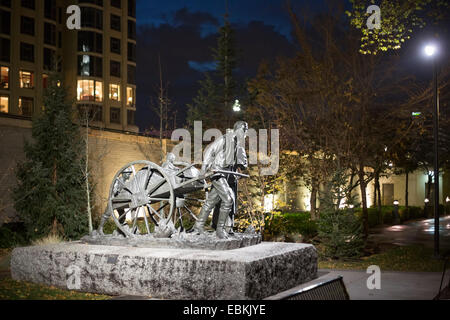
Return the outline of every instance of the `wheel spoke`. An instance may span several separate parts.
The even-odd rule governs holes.
[[[122,181],[118,178],[115,180],[120,183],[123,187],[122,190],[125,190],[131,194],[133,194],[133,192],[129,190],[129,188],[125,185],[123,181]]]
[[[126,210],[124,210],[124,213],[120,215],[117,219],[119,221],[125,216],[133,209],[129,208],[128,207],[128,211]]]
[[[116,197],[110,200],[114,203],[122,203],[131,202],[131,199],[130,198],[120,197]]]
[[[153,176],[154,171],[152,171],[149,166],[144,180],[144,190],[146,190],[148,186],[149,181],[150,181],[152,176]],[[150,173],[151,170],[151,174]]]
[[[147,214],[146,209],[145,207],[142,207],[144,217],[145,225],[147,230],[147,234],[150,234],[150,230],[149,225],[147,218]]]
[[[158,202],[165,201],[169,201],[169,199],[165,198],[156,198],[150,197],[149,200],[152,201]]]
[[[168,205],[169,205],[169,202],[166,202],[165,204],[160,207],[157,211],[158,212],[163,209]]]
[[[158,223],[155,219],[153,215],[152,213],[151,215],[151,208],[148,204],[147,206],[149,213],[149,215],[152,220],[157,227],[158,225]]]
[[[185,200],[196,201],[202,203],[206,201],[203,199],[192,198],[186,197],[184,198]]]
[[[139,187],[139,185],[137,179],[136,171],[134,165],[131,165],[131,167],[133,174],[133,178],[137,193],[138,192],[140,192],[141,191]]]
[[[179,216],[180,227],[181,227],[180,229],[181,233],[184,229],[183,223],[182,220],[182,216],[181,209],[179,208],[177,208]]]
[[[184,208],[190,213],[193,218],[197,221],[198,219],[192,211],[185,205],[184,204]]]
[[[135,215],[134,219],[133,220],[133,225],[131,231],[133,233],[135,233],[134,229],[135,229],[138,218],[138,213],[135,209],[131,210],[134,211]]]
[[[150,215],[152,216],[154,214],[159,217],[159,219],[163,220],[164,218],[159,215],[158,212],[149,205],[147,203],[147,208],[149,208],[149,210],[153,211],[153,214]]]
[[[161,178],[163,179],[159,182],[153,187],[152,188],[148,193],[150,195],[156,191],[158,189],[164,184],[168,181],[167,180],[163,178]]]

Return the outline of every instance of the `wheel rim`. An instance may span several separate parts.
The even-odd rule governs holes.
[[[109,207],[111,211],[111,215],[118,229],[123,232],[126,236],[146,235],[155,234],[157,229],[158,233],[163,226],[167,226],[169,221],[171,221],[175,206],[175,199],[173,189],[169,178],[159,166],[149,161],[144,160],[140,160],[129,163],[121,168],[116,174],[111,184],[109,195]],[[131,219],[127,220],[128,215]]]

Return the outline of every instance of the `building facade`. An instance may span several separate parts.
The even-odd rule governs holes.
[[[136,4],[134,0],[0,0],[0,115],[29,119],[43,108],[43,92],[47,85],[49,74],[55,71],[61,72],[70,97],[76,101],[77,108],[89,111],[92,126],[122,131],[139,132],[134,122],[136,107]],[[81,29],[70,30],[66,24],[72,13],[67,13],[67,8],[75,3],[81,10]]]

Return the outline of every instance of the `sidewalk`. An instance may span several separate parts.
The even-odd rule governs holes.
[[[386,271],[381,270],[381,289],[368,290],[367,285],[367,280],[371,275],[363,271],[339,270],[319,269],[319,276],[343,276],[343,280],[349,294],[351,300],[432,300],[438,293],[442,275],[442,272],[402,272]],[[447,273],[443,286],[449,282],[450,272]]]
[[[369,235],[369,240],[381,244],[386,244],[403,246],[408,245],[423,245],[429,247],[434,247],[434,219],[421,219],[423,220],[410,221],[403,224],[397,225],[372,228]],[[440,250],[441,254],[447,250],[450,250],[450,215],[440,217],[439,226]]]

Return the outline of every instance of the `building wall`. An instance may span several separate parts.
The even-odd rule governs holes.
[[[277,206],[277,203],[285,203],[294,210],[301,211],[310,211],[310,191],[300,179],[297,183],[286,183],[284,187],[284,191],[272,197],[267,197],[265,203],[265,209],[269,211]],[[426,195],[426,184],[428,181],[428,175],[422,171],[418,170],[409,174],[408,183],[408,204],[411,206],[423,206]],[[403,174],[399,175],[391,174],[380,177],[380,186],[383,200],[383,184],[393,184],[393,195],[392,200],[399,200],[399,205],[404,206],[405,204],[406,176]],[[450,176],[447,171],[440,177],[439,186],[440,203],[444,204],[448,196],[450,199]],[[374,181],[372,180],[368,185],[366,191],[368,208],[374,205]],[[361,194],[359,186],[352,192],[356,197],[356,201],[361,202]],[[392,205],[391,200],[385,205]],[[319,199],[316,204],[319,205]],[[430,198],[430,202],[434,201]],[[342,206],[345,200],[343,199]]]
[[[117,171],[127,163],[136,160],[149,160],[160,165],[160,156],[161,148],[159,139],[118,132],[111,132],[103,130],[89,129],[89,136],[90,160],[93,167],[94,182],[96,180],[97,207],[94,211],[98,214],[102,213],[106,207],[106,203],[111,182]],[[11,118],[12,117],[0,117],[0,144],[2,152],[0,152],[0,225],[4,223],[17,220],[17,215],[13,207],[13,201],[10,193],[16,184],[16,180],[14,172],[17,162],[25,159],[23,149],[24,139],[31,140],[31,122],[27,120]],[[166,141],[163,139],[163,152],[166,153]]]
[[[9,68],[9,88],[0,88],[0,95],[9,99],[8,113],[29,118],[43,108],[44,77],[51,72],[44,64],[44,49],[49,49],[55,51],[54,70],[62,72],[65,86],[68,90],[69,97],[76,99],[78,94],[78,80],[96,80],[102,83],[101,93],[104,99],[100,102],[92,101],[77,101],[77,104],[102,107],[101,120],[93,124],[97,126],[124,131],[138,132],[138,128],[134,123],[136,89],[135,80],[128,81],[128,66],[136,67],[136,62],[128,58],[128,44],[136,45],[136,40],[128,36],[128,22],[135,26],[136,22],[135,13],[129,15],[128,6],[135,7],[135,0],[121,0],[121,8],[111,7],[111,1],[103,0],[101,6],[85,1],[61,0],[36,0],[34,9],[23,7],[20,0],[0,1],[0,13],[4,13],[10,17],[9,31],[5,31],[0,28],[0,38],[10,42],[10,51],[7,59],[0,56],[0,66]],[[82,18],[82,30],[69,30],[66,26],[66,21],[69,16],[66,12],[67,7],[74,4],[80,5],[83,14],[84,10],[92,9],[99,10],[102,16],[102,28],[98,29],[84,26],[84,22]],[[102,59],[102,75],[98,77],[80,75],[78,71],[78,56],[97,57]],[[80,32],[89,32],[102,35],[102,52],[98,53],[91,50],[79,51],[78,45]],[[19,74],[20,70],[33,72],[34,83],[33,88],[20,88],[20,79]],[[30,62],[21,59],[20,51],[21,43],[33,45],[34,49],[34,61]],[[24,114],[19,108],[19,97],[33,98],[33,114]],[[23,16],[34,20],[34,35],[24,34],[21,29],[21,20]],[[55,45],[46,43],[45,24],[55,26]],[[109,98],[110,83],[120,85],[120,102]],[[120,62],[121,66],[120,77],[110,76],[110,60]],[[121,17],[121,31],[116,31],[111,29],[111,13]],[[111,36],[121,40],[120,54],[111,53]],[[114,107],[120,110],[120,123],[113,123],[110,118],[110,110]],[[127,86],[135,91],[133,101],[127,101]],[[54,9],[55,15],[53,19],[45,16],[46,8]]]

